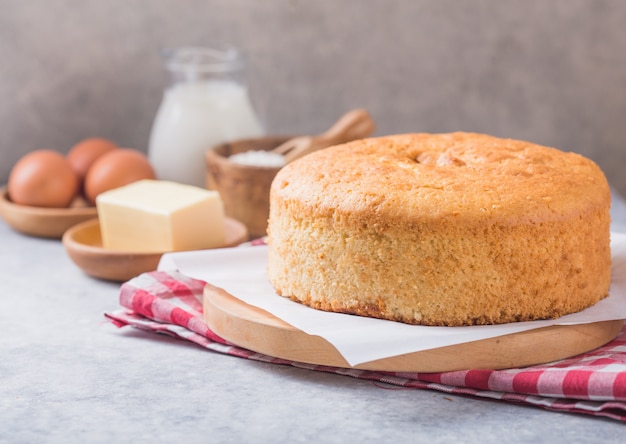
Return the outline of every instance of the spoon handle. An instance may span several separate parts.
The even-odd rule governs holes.
[[[315,142],[328,146],[342,143],[366,137],[373,133],[375,128],[375,124],[369,113],[364,109],[354,109],[345,114],[330,128],[327,131],[315,138]]]
[[[286,164],[314,151],[334,145],[344,143],[369,136],[375,130],[375,125],[373,119],[367,111],[363,109],[355,109],[348,112],[341,117],[325,132],[317,136],[303,136],[297,137],[286,142],[275,149],[273,151],[284,155]]]

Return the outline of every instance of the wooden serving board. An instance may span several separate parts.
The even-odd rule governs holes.
[[[496,369],[513,368],[545,363],[574,356],[604,345],[616,337],[622,329],[624,320],[605,321],[587,324],[551,326],[498,337],[411,353],[378,360],[351,367],[334,347],[324,339],[301,331],[263,310],[245,303],[220,288],[207,284],[204,291],[204,317],[211,329],[221,337],[238,346],[263,354],[288,360],[312,364],[346,368],[398,372],[438,372],[477,369]]]

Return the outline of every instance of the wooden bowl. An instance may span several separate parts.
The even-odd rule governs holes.
[[[62,241],[68,254],[74,263],[90,276],[102,279],[121,282],[126,281],[142,273],[156,270],[161,257],[163,253],[127,252],[112,250],[103,248],[99,220],[95,218],[81,223],[67,230],[63,236]],[[248,233],[246,227],[240,222],[226,217],[225,221],[226,231],[226,244],[222,247],[232,247],[240,244],[248,239]]]
[[[77,199],[70,208],[53,208],[35,207],[15,204],[9,199],[7,187],[0,188],[0,214],[7,224],[17,231],[29,235],[38,237],[60,239],[66,230],[77,224],[93,218],[97,216],[97,211],[95,207],[86,205],[85,202]]]
[[[207,179],[207,188],[217,190],[220,194],[224,204],[225,214],[244,223],[248,230],[251,238],[257,238],[266,235],[267,225],[269,214],[269,192],[271,184],[280,167],[270,167],[242,165],[231,162],[228,158],[231,155],[251,150],[260,150],[269,151],[292,137],[286,136],[271,136],[259,138],[244,139],[218,145],[206,151]]]

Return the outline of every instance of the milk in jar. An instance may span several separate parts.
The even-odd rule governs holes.
[[[165,91],[152,128],[148,152],[148,156],[158,178],[202,187],[206,186],[205,152],[212,146],[232,140],[260,136],[265,133],[251,102],[247,87],[242,76],[243,65],[236,50],[218,50],[203,48],[183,48],[173,51],[165,62],[172,79],[171,84]]]

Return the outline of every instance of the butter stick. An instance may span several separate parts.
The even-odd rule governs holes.
[[[223,204],[218,192],[168,181],[150,180],[141,180],[125,186],[102,193],[97,197],[96,202],[104,249],[133,252],[161,252],[202,249],[221,247],[225,245],[225,229]]]

